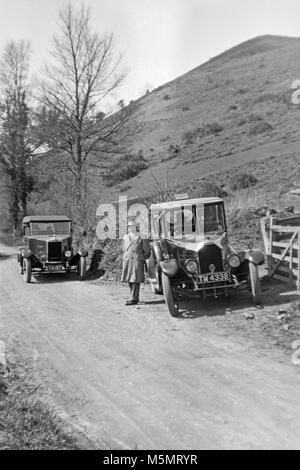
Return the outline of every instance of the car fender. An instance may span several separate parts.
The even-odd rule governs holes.
[[[80,257],[84,257],[88,256],[88,250],[84,249],[82,249],[78,251],[78,253]]]
[[[18,249],[17,256],[17,260],[20,264],[22,261],[22,251],[26,248],[24,247],[19,247]]]
[[[153,251],[151,251],[151,256],[146,261],[147,268],[148,274],[150,279],[155,279],[156,277],[157,266],[157,262],[154,255]]]
[[[261,250],[257,249],[255,250],[250,250],[246,252],[246,259],[250,262],[257,266],[259,266],[263,264],[265,259],[264,254]]]
[[[158,242],[156,241],[155,240],[152,244],[152,249],[155,260],[160,261],[162,261],[162,255],[160,247]]]
[[[32,257],[32,252],[29,248],[25,248],[25,249],[21,251],[21,257],[24,258],[28,258],[28,259]]]
[[[178,264],[176,260],[170,260],[166,261],[161,261],[160,264],[162,271],[169,277],[174,277],[177,273],[179,269]]]

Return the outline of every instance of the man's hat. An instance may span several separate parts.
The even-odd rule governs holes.
[[[128,221],[127,225],[128,227],[133,226],[137,226],[138,224],[138,223],[135,219],[131,219],[129,220]]]

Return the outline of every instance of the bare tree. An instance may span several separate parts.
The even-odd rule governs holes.
[[[109,155],[118,152],[121,139],[121,131],[127,123],[131,113],[129,109],[120,111],[113,116],[107,117],[101,111],[100,106],[103,99],[110,95],[121,83],[125,75],[122,67],[120,58],[115,58],[113,46],[113,38],[111,34],[100,35],[92,31],[89,9],[83,6],[77,8],[70,3],[59,11],[58,20],[59,33],[53,37],[52,62],[46,67],[44,77],[41,83],[41,102],[44,109],[40,117],[40,121],[45,132],[48,136],[48,142],[51,148],[56,150],[60,157],[60,161],[64,168],[73,175],[76,187],[76,204],[79,210],[82,205],[84,172],[88,169],[90,164],[101,169],[103,160]],[[49,112],[51,116],[49,127]]]
[[[30,48],[29,43],[22,41],[16,42],[11,40],[6,46],[0,64],[0,82],[2,94],[0,113],[0,161],[1,167],[7,177],[9,193],[9,209],[10,217],[14,230],[18,228],[20,214],[25,215],[27,210],[27,199],[30,183],[30,179],[27,173],[28,162],[32,152],[33,148],[31,144],[31,135],[30,112],[27,103],[27,86],[30,57]]]

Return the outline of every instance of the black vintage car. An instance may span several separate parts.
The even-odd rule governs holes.
[[[20,264],[20,273],[25,275],[25,281],[30,284],[32,274],[43,273],[52,273],[78,271],[81,281],[86,276],[86,258],[88,254],[87,250],[74,251],[72,244],[72,233],[71,220],[65,216],[40,216],[36,215],[24,217],[22,224],[22,231],[24,239],[24,246],[18,248],[18,261]]]
[[[152,254],[148,262],[148,271],[153,290],[157,293],[164,293],[167,306],[172,316],[177,316],[179,312],[179,299],[184,296],[198,295],[203,298],[211,296],[227,295],[231,291],[248,287],[251,292],[255,304],[259,304],[261,300],[261,293],[258,266],[264,262],[264,256],[261,251],[252,249],[237,251],[229,244],[223,199],[213,197],[209,198],[185,199],[151,205]]]

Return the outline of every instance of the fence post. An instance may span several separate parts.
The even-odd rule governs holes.
[[[269,251],[267,257],[268,255],[268,276],[271,277],[272,269],[272,252],[273,236],[273,232],[272,228],[273,224],[273,217],[270,217],[270,221],[269,236]]]
[[[298,265],[297,282],[297,289],[300,289],[300,227],[298,230]]]

